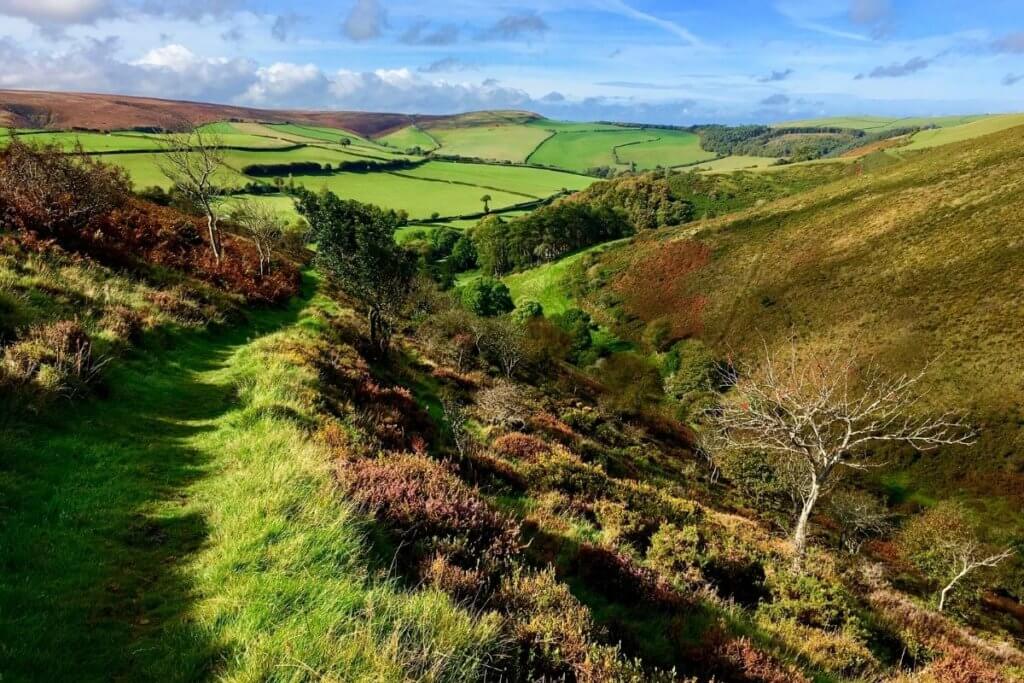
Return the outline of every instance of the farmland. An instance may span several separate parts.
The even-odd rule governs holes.
[[[396,131],[377,139],[379,142],[384,143],[399,150],[406,150],[415,148],[419,148],[423,150],[431,150],[435,149],[439,146],[436,140],[428,133],[416,126],[409,126]]]
[[[564,132],[559,132],[547,140],[527,160],[533,164],[563,168],[581,172],[597,167],[628,168],[635,162],[638,169],[652,169],[658,166],[666,167],[681,166],[708,159],[713,159],[717,155],[701,150],[697,135],[682,131],[647,129],[596,129],[583,130],[573,127]]]
[[[551,135],[542,129],[532,126],[516,124],[473,127],[445,128],[433,128],[428,132],[441,144],[440,153],[447,155],[513,162],[524,162],[534,149]]]

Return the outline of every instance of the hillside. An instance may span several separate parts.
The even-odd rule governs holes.
[[[1024,373],[1017,354],[1024,343],[1024,309],[1018,294],[1024,274],[1024,181],[1024,140],[1019,128],[914,154],[881,164],[858,163],[834,183],[693,227],[645,235],[633,244],[608,252],[590,272],[588,302],[623,335],[640,340],[649,325],[667,323],[677,334],[698,336],[722,354],[755,355],[763,343],[777,349],[795,338],[802,349],[842,348],[862,361],[875,360],[891,371],[914,372],[928,364],[929,405],[966,410],[981,430],[981,441],[966,462],[959,458],[925,459],[918,468],[929,489],[1005,498],[1008,505],[1020,505],[1024,494],[1024,412]]]
[[[282,123],[295,122],[316,126],[325,126],[347,130],[366,136],[378,135],[418,122],[428,122],[438,117],[384,113],[261,109],[218,104],[179,101],[118,95],[32,91],[0,90],[0,126],[55,130],[80,129],[109,131],[142,128],[180,128],[183,122],[198,125],[231,119],[249,121]]]

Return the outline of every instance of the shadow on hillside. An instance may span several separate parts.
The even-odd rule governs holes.
[[[210,455],[194,448],[194,438],[215,428],[213,421],[235,407],[237,391],[230,380],[203,376],[225,366],[234,352],[251,339],[294,323],[314,284],[307,278],[304,295],[284,309],[256,311],[244,325],[202,334],[170,333],[165,348],[117,362],[108,375],[110,397],[57,405],[46,416],[18,421],[0,440],[0,675],[6,680],[194,680],[208,674],[224,656],[225,643],[214,643],[198,626],[183,619],[194,596],[187,567],[192,555],[208,541],[208,520],[189,506],[187,487],[213,470]]]

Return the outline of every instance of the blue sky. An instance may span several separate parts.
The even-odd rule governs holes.
[[[318,108],[437,113],[501,107],[529,109],[554,117],[588,120],[626,120],[672,124],[765,121],[834,114],[916,115],[1024,111],[1024,4],[1019,0],[774,0],[669,1],[639,0],[452,0],[436,3],[406,0],[347,0],[298,4],[273,0],[134,0],[0,0],[0,87],[113,92],[285,108]]]

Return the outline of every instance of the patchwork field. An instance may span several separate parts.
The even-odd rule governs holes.
[[[437,149],[439,145],[435,139],[428,133],[416,126],[409,126],[396,131],[377,139],[379,142],[384,143],[399,150],[406,150],[415,148],[419,148],[425,150],[432,150]]]
[[[715,158],[717,154],[701,149],[699,137],[695,134],[679,131],[660,130],[652,132],[660,138],[654,141],[624,146],[617,149],[618,160],[627,164],[635,164],[640,169],[664,168],[682,166]]]
[[[583,189],[593,183],[596,179],[585,176],[545,169],[509,166],[434,161],[407,171],[402,171],[400,175],[424,179],[462,183],[479,186],[486,188],[490,187],[538,198],[550,196],[564,190],[575,191]]]
[[[448,155],[522,163],[551,133],[535,126],[516,124],[472,127],[448,128],[431,128],[430,133],[441,145],[440,153]]]
[[[730,156],[700,163],[694,170],[711,173],[730,173],[739,170],[762,169],[771,166],[779,160],[769,157],[764,157],[737,155]]]
[[[312,190],[326,189],[342,197],[397,210],[406,210],[412,219],[429,219],[435,212],[440,216],[453,216],[479,213],[483,211],[482,195],[488,193],[491,197],[490,208],[498,209],[529,201],[529,197],[496,190],[486,190],[479,187],[428,181],[396,174],[375,174],[341,173],[327,176],[294,176],[294,182]]]
[[[985,118],[979,115],[970,116],[913,117],[897,118],[870,116],[830,117],[781,122],[773,125],[777,127],[824,127],[843,128],[861,130],[871,133],[876,133],[903,128],[934,126],[941,128],[961,125]]]

